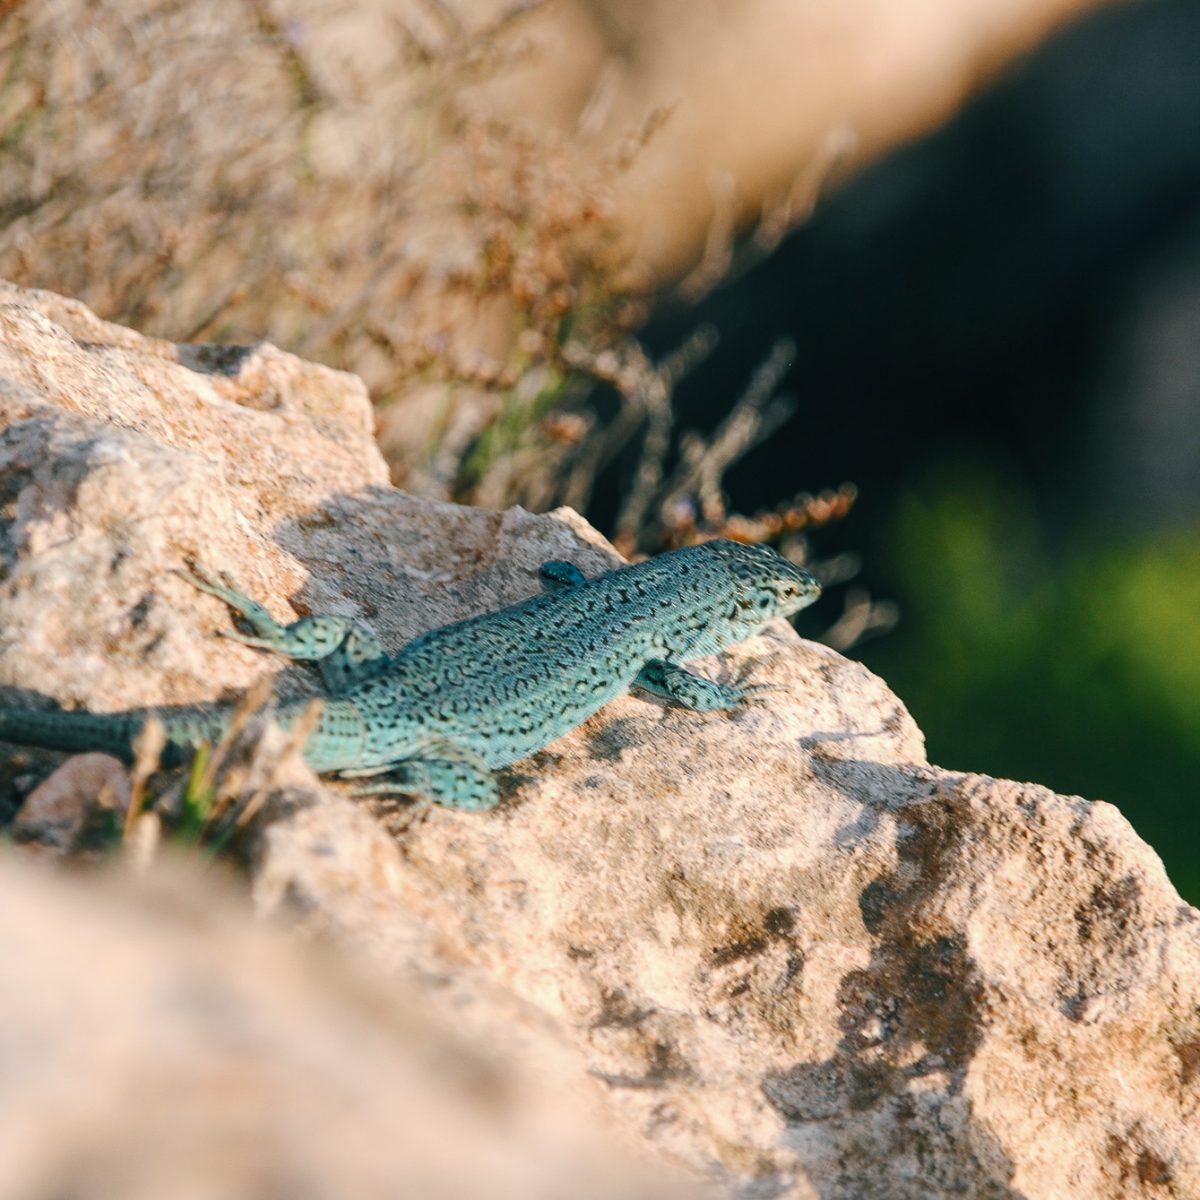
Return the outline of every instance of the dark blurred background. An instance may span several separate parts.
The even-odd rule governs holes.
[[[799,399],[797,414],[783,430],[736,465],[727,478],[734,507],[749,512],[806,488],[856,482],[861,497],[850,519],[817,537],[820,552],[856,551],[869,592],[899,601],[896,629],[851,651],[889,680],[927,734],[930,758],[940,764],[1021,779],[1117,804],[1161,854],[1183,895],[1200,902],[1200,358],[1200,6],[1193,0],[1158,0],[1101,11],[1058,35],[970,104],[948,126],[884,159],[832,195],[775,253],[694,307],[665,304],[643,338],[664,354],[702,320],[717,326],[719,350],[675,394],[681,424],[712,428],[780,334],[794,338],[798,352],[784,388]],[[836,618],[836,595],[812,627]],[[603,528],[607,515],[602,497],[593,516]]]

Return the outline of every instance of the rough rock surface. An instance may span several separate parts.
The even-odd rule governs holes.
[[[1157,858],[1113,807],[929,766],[914,722],[880,679],[780,626],[708,666],[776,685],[767,702],[732,716],[703,717],[627,697],[507,776],[501,808],[484,816],[439,810],[409,829],[401,806],[377,816],[317,787],[261,830],[251,877],[259,910],[319,930],[420,991],[451,997],[460,1028],[487,1042],[520,1025],[496,1017],[505,1002],[537,1010],[579,1054],[580,1069],[625,1137],[742,1196],[840,1198],[1193,1196],[1200,1193],[1200,917],[1175,894]],[[574,514],[486,513],[418,500],[387,489],[356,382],[269,350],[207,352],[144,342],[55,297],[11,291],[0,297],[0,392],[7,412],[0,467],[7,516],[0,587],[0,680],[16,700],[35,693],[101,708],[212,697],[269,669],[259,655],[213,638],[226,613],[166,573],[187,552],[233,574],[281,615],[313,609],[359,613],[394,647],[424,629],[531,594],[542,559],[571,558],[593,573],[613,556]]]
[[[495,994],[488,1010],[497,1027],[490,1043],[461,1035],[455,1006],[392,982],[387,988],[338,962],[247,922],[225,879],[170,858],[137,887],[95,877],[70,884],[10,861],[0,862],[0,905],[9,918],[0,924],[0,1194],[10,1198],[68,1196],[82,1200],[264,1200],[268,1197],[383,1200],[404,1196],[451,1200],[484,1195],[524,1199],[667,1197],[668,1189],[595,1133],[574,1057],[537,1011]],[[481,980],[475,1000],[490,994]]]

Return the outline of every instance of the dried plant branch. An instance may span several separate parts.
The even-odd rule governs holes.
[[[646,400],[665,394],[668,400],[680,380],[700,366],[715,349],[718,341],[716,330],[710,325],[700,325],[679,346],[656,365],[652,364],[639,343],[631,338],[621,346],[619,352],[607,351],[597,354],[578,344],[564,346],[563,357],[568,366],[593,380],[610,384],[621,398],[620,408],[609,424],[582,447],[573,464],[561,502],[583,511],[588,501],[597,476],[627,447],[648,420]],[[651,441],[651,453],[657,454],[662,444]]]
[[[894,628],[899,619],[899,608],[892,601],[874,601],[864,588],[847,589],[842,616],[821,635],[820,641],[844,653],[873,636],[879,636]]]
[[[452,0],[418,0],[389,15],[388,107],[378,104],[381,89],[325,64],[316,53],[324,21],[336,21],[337,7],[319,6],[302,21],[283,20],[269,0],[95,0],[60,0],[54,5],[10,5],[0,26],[0,139],[7,167],[0,178],[0,275],[82,298],[102,315],[159,336],[276,343],[363,375],[378,405],[381,444],[400,486],[469,504],[588,507],[599,476],[630,455],[636,462],[612,535],[631,557],[714,536],[779,541],[846,514],[854,489],[799,496],[753,517],[729,512],[723,482],[730,468],[788,418],[791,403],[774,395],[790,351],[777,345],[722,424],[711,435],[679,434],[673,394],[680,379],[711,352],[716,334],[703,328],[656,364],[631,332],[648,306],[648,286],[619,230],[608,183],[638,160],[672,111],[660,107],[606,152],[580,145],[604,128],[619,67],[610,66],[573,138],[472,115],[471,88],[529,55],[546,0],[518,0],[474,21]],[[737,271],[801,219],[847,150],[846,137],[834,134],[824,155],[763,213],[755,237],[742,237],[739,195],[731,178],[713,177],[714,216],[705,256],[690,282],[699,291]],[[618,400],[611,420],[589,402],[596,383],[611,386]],[[227,747],[217,747],[196,783],[211,792]],[[389,115],[392,137],[354,140],[354,130],[377,127]],[[421,423],[412,418],[417,397],[432,410]]]
[[[646,432],[634,481],[617,520],[614,542],[624,553],[678,542],[672,533],[685,525],[693,532],[698,521],[711,528],[720,527],[728,517],[721,481],[731,465],[781,425],[793,411],[790,402],[774,399],[775,389],[790,366],[795,350],[794,344],[785,339],[778,341],[724,421],[709,438],[691,432],[679,442],[679,460],[669,480],[664,478],[664,464],[670,449],[674,421],[670,397],[677,379],[713,348],[715,334],[701,329],[693,341],[684,345],[657,370],[646,363],[636,377],[641,387],[626,396],[630,409],[645,413]]]
[[[660,504],[669,509],[691,494],[697,497],[702,518],[709,523],[719,523],[726,517],[726,506],[720,483],[729,467],[777,429],[794,411],[793,403],[773,399],[775,390],[791,365],[796,347],[789,338],[776,342],[768,356],[757,369],[748,387],[710,438],[703,439],[693,436],[682,450],[680,467],[665,489]]]

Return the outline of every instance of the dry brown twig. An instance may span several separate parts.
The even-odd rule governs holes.
[[[677,438],[673,393],[679,378],[712,351],[713,331],[700,329],[674,355],[655,365],[630,331],[647,305],[646,285],[619,233],[607,181],[639,160],[672,110],[660,107],[603,155],[582,147],[600,128],[615,74],[600,83],[575,138],[534,133],[516,123],[482,119],[472,109],[473,88],[537,51],[534,18],[547,4],[522,0],[473,25],[450,0],[417,0],[392,16],[387,93],[319,56],[321,32],[337,7],[287,23],[263,0],[63,1],[12,8],[0,28],[0,122],[7,165],[0,186],[0,275],[80,297],[104,316],[161,336],[251,341],[263,338],[363,375],[377,401],[397,484],[430,494],[493,506],[587,508],[598,476],[638,443],[637,462],[614,534],[620,549],[633,556],[712,536],[781,541],[847,512],[853,489],[800,497],[752,517],[729,513],[721,483],[730,466],[779,427],[789,408],[772,394],[787,352],[779,346],[715,434]],[[848,150],[847,138],[831,135],[827,154],[762,213],[756,235],[738,240],[745,215],[730,180],[714,180],[714,222],[692,285],[702,291],[737,271],[796,224]],[[407,400],[432,387],[441,409],[415,436]],[[588,397],[597,380],[611,385],[620,399],[614,418],[602,423]],[[384,120],[395,136],[356,143],[350,134]],[[486,355],[474,330],[491,330]]]

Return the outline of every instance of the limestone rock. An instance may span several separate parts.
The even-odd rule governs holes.
[[[905,761],[907,721],[891,710],[902,736],[887,738],[883,687],[827,652],[785,645],[755,671],[791,694],[751,727],[701,731],[684,714],[626,711],[562,743],[519,779],[502,811],[481,821],[439,812],[404,842],[404,869],[388,879],[386,894],[437,928],[446,954],[480,964],[569,1029],[626,1122],[669,1156],[744,1187],[754,1180],[795,1197],[1069,1196],[1196,1195],[1200,1187],[1197,1120],[1200,1104],[1200,918],[1177,898],[1158,861],[1113,807]],[[380,936],[383,929],[311,882],[327,855],[289,877],[323,914],[343,914],[350,937]],[[302,839],[282,825],[272,834],[293,856]],[[831,729],[832,690],[840,696],[843,727]],[[265,856],[263,872],[276,872],[279,848]]]
[[[83,1200],[260,1200],[271,1197],[456,1200],[473,1195],[564,1200],[569,1197],[666,1197],[666,1184],[601,1138],[578,1086],[578,1068],[546,1023],[523,1019],[519,1040],[472,1041],[458,1032],[455,1010],[391,981],[386,988],[334,958],[248,923],[227,882],[184,861],[167,860],[140,886],[101,877],[67,882],[19,865],[4,855],[0,865],[0,1010],[0,1193],[6,1197],[71,1196]]]
[[[579,1081],[599,1091],[623,1137],[740,1195],[856,1200],[951,1197],[1189,1196],[1200,1194],[1200,922],[1173,890],[1157,858],[1115,809],[1024,785],[943,771],[926,763],[920,732],[895,696],[865,669],[778,626],[704,668],[773,685],[761,703],[733,715],[698,716],[629,696],[503,777],[503,804],[489,815],[434,811],[416,825],[403,804],[376,814],[312,785],[304,802],[280,807],[253,847],[251,881],[259,910],[332,938],[419,994],[446,997],[461,1028],[522,1058],[523,1031],[545,1023],[578,1054]],[[277,354],[176,350],[123,331],[95,331],[87,314],[55,298],[9,292],[0,380],[10,422],[0,441],[0,479],[9,508],[0,596],[0,683],[97,708],[210,697],[270,669],[258,655],[211,637],[228,616],[167,573],[187,552],[235,575],[281,616],[314,608],[362,615],[392,648],[424,630],[534,593],[541,560],[568,557],[590,574],[614,561],[610,549],[573,514],[488,513],[422,501],[390,490],[366,433],[355,383]],[[262,363],[261,373],[216,381],[191,365],[207,360]]]

